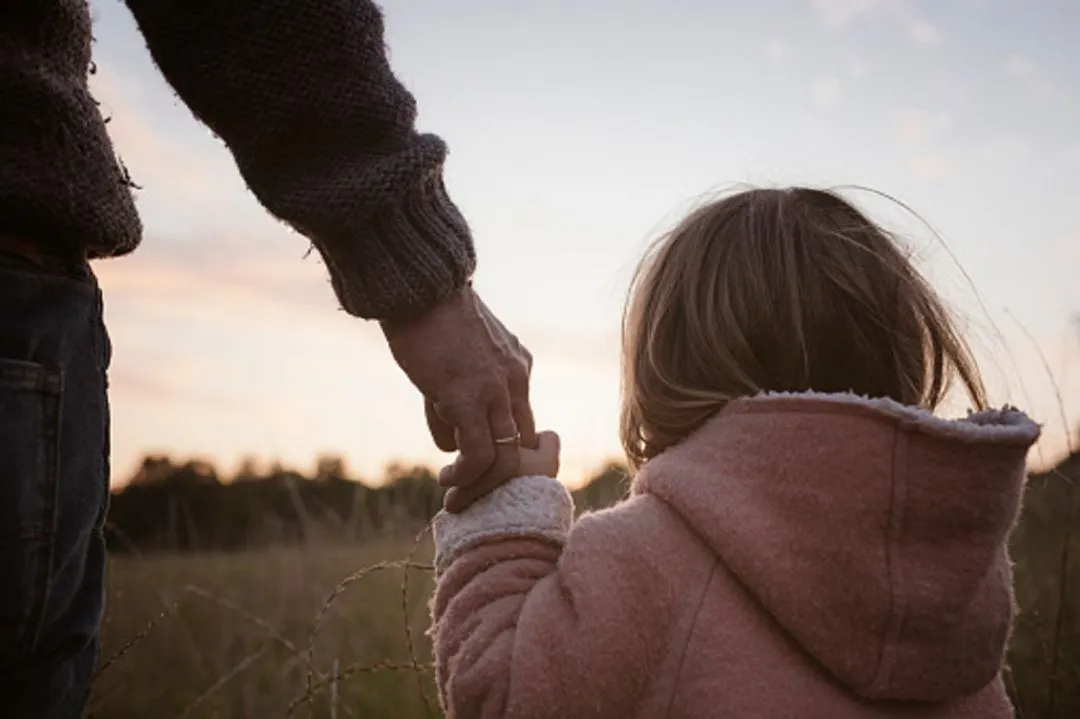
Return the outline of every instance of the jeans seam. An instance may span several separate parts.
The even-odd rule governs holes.
[[[59,391],[54,393],[43,392],[42,433],[41,449],[42,455],[39,459],[44,475],[41,479],[41,488],[43,503],[40,527],[43,540],[38,550],[34,593],[35,599],[27,621],[30,632],[30,650],[35,650],[44,624],[51,593],[56,540],[60,462],[62,406],[64,392],[63,371],[57,373],[59,381]]]
[[[104,320],[104,297],[101,289],[97,286],[95,310],[91,319],[91,330],[95,349],[94,354],[96,358],[104,389],[103,406],[101,410],[103,414],[103,430],[105,435],[102,439],[102,457],[101,457],[104,486],[103,498],[94,525],[95,532],[104,533],[110,501],[110,473],[111,429],[108,393],[108,371],[111,358],[111,346]]]

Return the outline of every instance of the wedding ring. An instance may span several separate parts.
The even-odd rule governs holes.
[[[521,433],[516,433],[515,435],[508,437],[495,439],[493,444],[500,445],[511,445],[516,444],[520,441]]]

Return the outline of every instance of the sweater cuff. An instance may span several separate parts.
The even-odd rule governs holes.
[[[333,289],[344,310],[353,316],[375,320],[407,319],[419,315],[465,285],[476,269],[476,256],[468,224],[447,194],[441,174],[437,171],[412,188],[393,205],[380,210],[365,221],[361,242],[316,243],[328,269]]]
[[[574,509],[572,497],[564,485],[552,478],[544,476],[527,476],[514,479],[479,500],[463,512],[456,514],[440,511],[434,519],[433,530],[436,553],[435,562],[436,576],[441,575],[458,556],[477,545],[504,538],[537,538],[547,540],[559,545],[564,544],[572,523]]]

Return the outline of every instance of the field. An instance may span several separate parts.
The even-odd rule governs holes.
[[[363,566],[407,558],[414,543],[409,537],[378,539],[359,547],[335,546],[251,550],[242,552],[143,557],[119,556],[111,563],[102,665],[90,707],[96,719],[285,717],[330,717],[401,718],[440,716],[428,668],[413,669],[405,626],[406,615],[418,664],[429,663],[427,599],[431,589],[430,571],[410,569],[407,596],[403,594],[403,567],[378,568],[342,588],[340,583]],[[315,622],[335,589],[340,592],[325,610],[314,644],[313,692],[307,692],[309,644]],[[430,543],[425,541],[416,546],[415,563],[430,562]],[[326,678],[336,670],[345,677],[335,682]],[[310,695],[309,701],[291,706]]]
[[[366,506],[365,516],[381,505],[387,520],[348,541],[337,526],[315,531],[258,548],[114,553],[107,587],[109,604],[103,635],[103,660],[90,707],[95,719],[128,719],[190,717],[232,719],[289,717],[342,719],[349,717],[409,719],[440,716],[430,670],[427,602],[432,587],[430,538],[414,533],[424,523],[412,514],[387,510],[417,502],[425,512],[430,498],[402,483],[369,506],[349,500],[346,505]],[[1025,499],[1025,509],[1012,543],[1019,614],[1012,639],[1007,683],[1017,705],[1017,719],[1074,719],[1080,716],[1080,575],[1080,494],[1065,473],[1032,476]],[[598,481],[577,492],[579,507],[607,506],[617,490]],[[304,491],[331,494],[335,486],[308,482]],[[129,507],[132,518],[148,512],[142,498]],[[123,499],[116,503],[116,518],[125,517]],[[408,580],[402,562],[411,561]],[[207,491],[220,499],[224,489]]]

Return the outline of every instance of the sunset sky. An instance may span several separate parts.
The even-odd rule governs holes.
[[[446,182],[474,230],[480,261],[476,284],[488,303],[535,353],[533,392],[538,423],[563,435],[565,480],[571,484],[617,452],[618,324],[625,287],[643,247],[702,194],[745,184],[867,185],[904,201],[935,229],[864,192],[850,195],[918,248],[922,267],[966,322],[996,401],[1021,405],[1047,426],[1033,462],[1051,461],[1065,449],[1065,426],[1040,351],[1058,381],[1070,424],[1080,420],[1080,330],[1069,318],[1080,309],[1080,99],[1080,4],[1072,0],[759,0],[543,0],[385,0],[387,38],[394,70],[419,101],[421,129],[442,135],[451,148]],[[355,473],[376,480],[388,461],[444,462],[427,437],[419,396],[391,360],[377,328],[338,311],[318,256],[303,257],[309,244],[267,215],[244,187],[226,149],[198,124],[157,73],[121,0],[91,0],[96,26],[94,91],[109,116],[114,143],[141,190],[136,194],[147,230],[143,247],[131,257],[98,263],[114,345],[112,380],[114,483],[123,482],[148,450],[209,458],[230,471],[245,454],[309,469],[318,453],[342,453]]]

